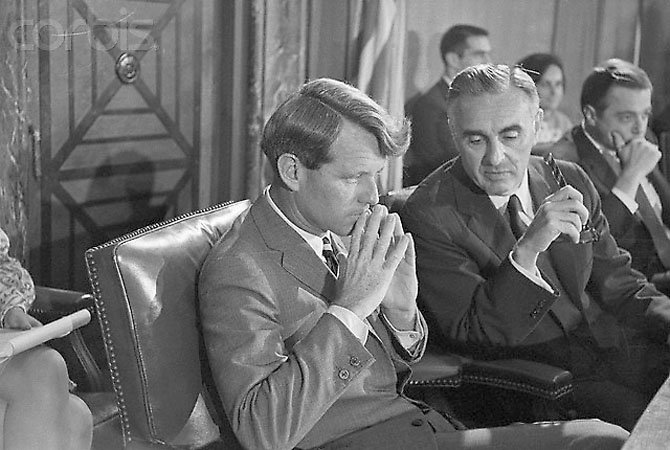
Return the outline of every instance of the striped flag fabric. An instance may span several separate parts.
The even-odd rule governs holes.
[[[356,86],[388,110],[391,115],[398,118],[404,117],[404,56],[406,23],[405,16],[406,0],[363,0],[359,5],[358,16],[360,20],[358,33],[359,53],[354,56],[357,70],[354,77]],[[402,187],[402,158],[392,158],[389,162],[380,180],[380,191],[384,193]]]

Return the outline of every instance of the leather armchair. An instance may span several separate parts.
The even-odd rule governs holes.
[[[224,234],[239,224],[251,203],[246,200],[211,207],[144,228],[86,251],[86,262],[109,363],[119,417],[114,433],[107,431],[106,438],[112,448],[126,447],[135,449],[158,448],[239,448],[220,404],[203,348],[198,315],[197,283],[200,267],[211,248]],[[477,380],[488,383],[499,367],[487,372],[476,372],[470,361],[459,355],[427,355],[412,382],[412,386],[457,386]],[[515,368],[518,378],[507,378],[506,383],[515,383],[531,375]],[[565,390],[569,390],[569,383],[564,379],[555,382]]]
[[[200,267],[211,248],[247,211],[250,201],[244,201],[215,206],[143,228],[88,250],[86,256],[89,277],[101,326],[120,418],[120,426],[115,437],[118,448],[144,449],[149,448],[239,448],[222,409],[210,375],[199,328],[197,283]]]
[[[449,393],[451,404],[455,407],[454,414],[471,426],[492,426],[503,425],[517,421],[536,421],[572,418],[575,413],[570,410],[569,394],[573,391],[572,375],[569,371],[545,364],[532,361],[515,359],[486,361],[473,359],[469,355],[432,351],[427,352],[423,359],[413,367],[413,374],[408,384],[407,394],[420,398],[439,409],[443,404],[443,394],[436,390],[444,387],[455,388],[462,392]],[[398,212],[417,186],[410,186],[381,196],[380,203],[385,204],[391,212]],[[504,404],[495,406],[494,400]],[[459,404],[467,410],[458,410]]]

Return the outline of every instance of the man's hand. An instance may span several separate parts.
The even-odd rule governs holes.
[[[406,301],[394,295],[385,299],[392,283],[394,289],[403,289],[409,293],[414,292],[413,303],[416,296],[416,276],[414,268],[414,250],[406,251],[412,242],[410,236],[402,233],[399,217],[395,214],[389,214],[383,205],[375,205],[371,212],[367,211],[358,218],[352,234],[347,258],[338,255],[340,266],[338,281],[338,292],[334,304],[347,308],[356,314],[359,318],[364,319],[385,301],[385,306],[389,308],[407,308]],[[402,266],[398,274],[399,280],[395,280],[396,272],[402,262]],[[407,277],[409,273],[413,274],[413,282]]]
[[[418,281],[416,271],[416,257],[414,243],[411,235],[404,233],[401,221],[397,214],[390,214],[387,218],[395,220],[395,227],[393,239],[397,241],[404,236],[409,237],[409,242],[403,258],[398,266],[396,270],[389,288],[381,304],[385,314],[394,326],[399,329],[412,329],[414,325],[416,316],[416,300],[418,293]]]
[[[8,311],[4,317],[3,323],[3,327],[6,328],[26,330],[43,325],[39,321],[25,312],[21,308],[17,307],[13,307]]]
[[[567,234],[573,242],[578,243],[582,226],[588,220],[589,212],[583,204],[583,195],[572,186],[565,186],[547,198],[540,206],[533,220],[524,234],[517,243],[512,256],[515,262],[531,272],[535,269],[537,257],[541,252],[546,251],[550,244],[561,234]]]
[[[621,172],[615,185],[619,189],[634,199],[640,183],[656,166],[661,157],[661,153],[658,147],[643,137],[637,137],[626,143],[622,136],[616,132],[612,132],[612,140],[621,163]]]

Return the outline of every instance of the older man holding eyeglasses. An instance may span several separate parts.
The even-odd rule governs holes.
[[[568,369],[574,374],[577,409],[582,417],[597,417],[631,429],[658,387],[667,378],[670,356],[666,343],[670,326],[670,299],[656,290],[640,273],[631,268],[629,254],[618,247],[601,210],[600,198],[588,176],[575,163],[556,161],[565,182],[557,182],[555,170],[538,157],[530,155],[543,117],[533,80],[521,69],[504,66],[480,65],[463,70],[453,81],[448,96],[449,124],[461,157],[439,168],[420,184],[401,211],[402,222],[416,240],[419,302],[428,324],[433,344],[449,349],[464,350],[481,358],[523,358],[547,363]],[[580,239],[586,224],[599,239]]]

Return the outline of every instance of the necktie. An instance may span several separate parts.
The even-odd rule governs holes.
[[[514,236],[518,241],[523,234],[527,228],[526,224],[522,220],[520,215],[523,211],[519,198],[515,195],[511,195],[508,200],[507,211],[509,215],[510,221],[510,225],[512,232]]]
[[[329,237],[325,236],[323,238],[323,251],[322,253],[325,260],[326,264],[335,277],[337,277],[339,268],[338,263],[335,252]]]

